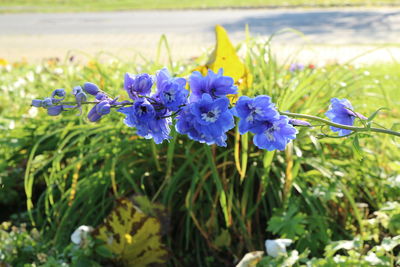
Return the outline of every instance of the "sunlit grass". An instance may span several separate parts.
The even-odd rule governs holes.
[[[74,0],[62,1],[58,0],[54,1],[46,0],[0,0],[0,12],[73,12],[96,11],[120,11],[127,10],[160,9],[175,9],[198,8],[255,7],[294,7],[298,6],[311,7],[352,6],[370,6],[372,7],[390,5],[400,5],[400,0],[348,0],[344,1],[338,0],[315,0],[311,1],[305,0],[287,0],[283,1],[275,0],[226,0],[222,1],[202,0],[183,0],[179,1],[175,0],[150,0],[146,1],[130,0],[115,1],[105,0],[94,0],[86,1]]]

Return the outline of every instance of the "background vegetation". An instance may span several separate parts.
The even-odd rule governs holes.
[[[329,7],[357,6],[368,7],[400,5],[400,0],[308,0],[287,0],[283,1],[277,0],[223,0],[219,1],[207,0],[148,0],[144,1],[136,0],[121,0],[117,1],[103,0],[89,0],[85,1],[75,0],[0,0],[0,12],[67,12],[108,11],[160,9],[176,9],[199,8],[225,8],[229,7],[233,8],[246,7],[256,8],[257,7]]]
[[[10,221],[19,228],[10,231],[10,225],[3,224],[2,239],[7,241],[0,245],[0,258],[16,266],[21,263],[56,264],[73,262],[74,253],[71,248],[70,235],[81,224],[97,226],[111,210],[114,200],[122,196],[143,195],[153,202],[161,203],[168,209],[170,225],[165,241],[170,253],[169,266],[230,266],[249,251],[264,250],[265,239],[288,238],[295,240],[291,248],[300,252],[302,261],[317,266],[332,266],[341,260],[345,266],[368,266],[367,254],[374,252],[385,266],[394,265],[399,251],[395,237],[400,234],[400,214],[399,191],[400,153],[398,140],[391,136],[365,134],[357,138],[319,138],[321,132],[330,133],[326,128],[301,129],[292,147],[285,152],[268,152],[257,149],[246,136],[239,142],[231,131],[227,148],[202,145],[175,134],[171,142],[156,146],[151,141],[136,137],[133,129],[123,126],[121,115],[115,112],[94,125],[72,111],[56,118],[46,116],[45,111],[29,107],[33,98],[47,96],[55,88],[70,88],[88,81],[94,82],[112,95],[126,97],[123,87],[123,73],[154,72],[164,66],[159,62],[148,62],[140,66],[129,62],[117,61],[101,63],[94,59],[83,65],[70,61],[60,62],[52,60],[36,66],[23,63],[11,65],[4,64],[0,70],[0,199],[1,221]],[[254,77],[254,84],[246,95],[269,94],[282,110],[323,116],[331,97],[348,98],[357,111],[368,116],[381,107],[388,107],[378,114],[375,120],[385,127],[400,130],[399,64],[360,66],[349,63],[341,65],[309,66],[302,70],[290,72],[287,64],[277,64],[268,42],[250,40],[240,48],[246,49],[245,61]],[[201,57],[197,61],[170,63],[168,67],[176,75],[186,77],[205,58]],[[269,265],[272,259],[267,258],[259,264]],[[389,242],[390,248],[381,246]]]

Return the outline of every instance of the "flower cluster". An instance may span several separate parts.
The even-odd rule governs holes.
[[[283,150],[291,139],[295,139],[298,132],[290,122],[288,117],[280,115],[275,106],[271,101],[269,96],[262,95],[254,98],[250,98],[246,96],[243,96],[239,98],[234,109],[235,114],[240,118],[239,129],[240,135],[250,131],[255,134],[253,139],[254,143],[257,147],[271,151],[276,149]]]
[[[238,128],[241,135],[250,132],[254,134],[253,142],[259,148],[269,150],[283,150],[290,141],[296,138],[298,132],[295,126],[312,126],[308,122],[289,118],[279,113],[275,105],[269,96],[261,95],[252,98],[245,96],[241,96],[234,107],[230,106],[228,95],[239,93],[232,77],[224,76],[222,68],[216,73],[210,70],[204,77],[200,72],[195,71],[189,76],[188,83],[185,78],[173,77],[166,68],[158,71],[154,76],[146,73],[135,75],[127,73],[124,80],[124,88],[130,100],[118,102],[118,98],[111,98],[95,84],[87,82],[82,86],[73,87],[74,102],[63,102],[66,96],[65,89],[55,89],[50,96],[41,100],[36,99],[31,102],[33,106],[46,108],[49,115],[55,116],[68,109],[78,109],[82,111],[82,104],[94,104],[88,114],[88,119],[92,122],[98,121],[105,115],[109,114],[113,108],[125,115],[124,122],[127,126],[136,128],[137,134],[147,139],[153,139],[155,143],[159,144],[171,138],[171,126],[175,126],[177,132],[186,135],[193,140],[210,145],[226,146],[227,132],[235,127],[235,117],[239,118]],[[332,98],[330,110],[325,114],[335,123],[353,126],[355,118],[366,119],[362,115],[353,111],[350,102],[345,99]],[[352,131],[340,128],[332,127],[332,131],[338,131],[340,136],[348,135]],[[91,102],[87,102],[88,94],[96,99]]]
[[[130,97],[134,102],[133,106],[119,108],[117,111],[126,115],[124,122],[127,126],[137,128],[137,134],[147,139],[153,139],[158,144],[171,138],[170,133],[170,126],[172,122],[173,111],[179,113],[181,109],[187,102],[187,97],[189,93],[185,88],[186,80],[182,78],[176,78],[171,76],[166,68],[164,68],[156,73],[155,77],[148,74],[140,74],[135,76],[127,73],[125,77],[124,87]],[[156,90],[152,94],[152,86],[156,80]]]
[[[60,114],[63,111],[67,110],[67,108],[72,108],[76,106],[72,106],[60,104],[65,98],[66,97],[66,93],[64,89],[55,89],[52,93],[50,97],[47,97],[43,99],[36,99],[32,100],[32,106],[37,107],[41,107],[47,109],[47,111],[48,115],[52,116],[56,116]]]
[[[234,127],[234,120],[232,112],[229,109],[229,100],[227,97],[228,94],[237,94],[237,89],[232,78],[223,75],[222,69],[216,74],[209,69],[207,76],[203,76],[198,72],[194,72],[189,78],[191,93],[188,104],[183,109],[177,118],[176,128],[178,133],[187,135],[191,139],[202,143],[213,144],[220,146],[226,146],[226,141],[227,137],[226,132]]]

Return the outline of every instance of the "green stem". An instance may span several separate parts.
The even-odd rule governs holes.
[[[304,119],[308,119],[321,122],[331,126],[343,129],[351,130],[357,132],[374,132],[388,134],[400,137],[400,132],[393,131],[391,130],[378,128],[370,127],[358,127],[335,123],[325,119],[315,116],[303,114],[294,113],[286,112],[280,112],[280,114],[292,117],[302,118]]]
[[[70,105],[75,105],[78,103],[76,102],[60,102],[57,104]],[[93,101],[84,101],[86,102],[81,102],[81,104],[98,104],[101,102]],[[119,106],[132,105],[134,104],[131,102],[127,103],[122,103],[118,104]]]

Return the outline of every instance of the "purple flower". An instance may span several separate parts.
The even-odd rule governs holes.
[[[264,120],[261,127],[257,128],[258,132],[254,137],[253,140],[254,143],[257,147],[271,151],[278,149],[279,150],[284,150],[286,146],[290,141],[290,140],[295,139],[298,132],[290,123],[289,125],[289,119],[285,116],[280,116],[279,119],[272,121]]]
[[[241,135],[249,131],[254,132],[252,133],[258,132],[256,128],[260,127],[260,123],[264,121],[271,121],[275,120],[279,118],[279,114],[274,105],[271,101],[270,97],[265,95],[261,95],[254,98],[250,98],[246,96],[241,96],[238,100],[234,109],[235,115],[240,118],[239,127],[239,131]]]
[[[169,71],[165,68],[157,72],[156,76],[157,84],[157,92],[155,98],[159,99],[162,104],[167,108],[172,111],[177,111],[181,107],[187,103],[187,99],[189,92],[184,88],[186,84],[186,80],[183,78],[172,78],[168,72]]]
[[[229,94],[237,94],[237,86],[234,85],[234,79],[228,76],[223,76],[223,69],[221,68],[218,73],[214,73],[212,70],[208,70],[208,76],[202,76],[200,72],[197,71],[193,72],[189,79],[190,88],[191,90],[190,101],[195,102],[202,98],[202,94],[208,94],[214,98],[224,97]]]
[[[325,114],[332,122],[351,126],[354,124],[354,120],[357,116],[362,119],[367,119],[366,117],[358,113],[353,111],[353,108],[350,102],[346,99],[332,98],[330,108]],[[352,132],[351,130],[343,129],[331,126],[332,131],[339,133],[339,136],[343,136],[348,135]]]
[[[124,83],[124,87],[126,91],[127,91],[130,98],[134,100],[138,98],[138,94],[139,95],[147,96],[150,95],[152,86],[153,86],[154,81],[154,77],[150,75],[145,73],[143,74],[134,75],[127,73],[125,75]]]
[[[292,72],[299,71],[304,69],[304,65],[300,63],[292,63],[289,68],[289,71]]]

